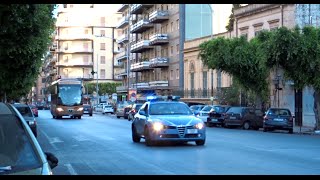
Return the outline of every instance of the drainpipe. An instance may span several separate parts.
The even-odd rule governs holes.
[[[179,36],[180,34],[179,43],[179,90],[183,91],[184,89],[184,56],[183,49],[184,51],[185,33],[185,4],[179,4],[179,22],[180,20],[179,27]]]

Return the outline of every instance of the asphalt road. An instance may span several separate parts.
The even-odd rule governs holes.
[[[59,165],[53,169],[53,173],[59,175],[181,175],[301,175],[320,175],[320,136],[316,136],[296,134],[289,134],[284,131],[266,132],[250,130],[215,128],[207,128],[207,137],[205,146],[196,146],[194,142],[190,142],[187,144],[164,144],[157,146],[150,147],[146,146],[143,139],[138,143],[133,143],[131,137],[131,122],[122,118],[118,119],[113,115],[103,115],[99,113],[92,116],[85,115],[80,119],[74,119],[64,118],[63,120],[53,119],[49,110],[39,110],[38,125],[38,140],[44,151],[52,152],[59,158]]]

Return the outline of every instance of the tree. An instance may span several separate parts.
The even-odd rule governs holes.
[[[229,21],[226,27],[227,32],[228,31],[230,31],[234,30],[234,19],[235,21],[234,10],[235,10],[241,7],[241,5],[239,4],[233,4],[233,5],[230,16],[229,17]]]
[[[55,19],[52,13],[56,5],[48,4],[1,4],[0,7],[0,64],[1,64],[0,69],[0,99],[16,99],[28,93],[33,85],[39,74],[39,70],[43,62],[41,60],[46,52],[51,42],[50,37],[54,30]]]
[[[249,42],[243,37],[238,38],[226,39],[223,37],[218,37],[218,38],[210,40],[200,44],[200,51],[199,55],[204,64],[205,65],[212,69],[220,69],[231,75],[236,83],[240,85],[242,90],[248,91],[254,94],[261,98],[260,103],[267,101],[269,93],[269,83],[265,80],[269,77],[269,72],[264,62],[265,58],[263,52],[260,47],[262,43],[257,39],[253,39]]]

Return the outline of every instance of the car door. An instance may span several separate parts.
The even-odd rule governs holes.
[[[142,135],[144,134],[144,127],[147,121],[148,117],[148,106],[149,106],[147,102],[139,111],[138,113],[139,113],[136,120],[137,127],[135,128],[137,128],[137,132]],[[143,115],[142,116],[141,111],[144,111],[145,113],[145,115]]]

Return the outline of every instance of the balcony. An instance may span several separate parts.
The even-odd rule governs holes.
[[[160,80],[158,81],[153,81],[149,82],[149,85],[150,89],[169,89],[169,85],[168,81],[164,81]]]
[[[160,45],[169,43],[169,39],[168,34],[155,34],[151,36],[149,40],[150,40],[150,45]]]
[[[118,86],[117,88],[116,86],[116,91],[119,92],[127,92],[128,88],[128,86]]]
[[[90,54],[93,53],[92,49],[76,48],[62,48],[58,50],[58,53],[86,53]]]
[[[128,42],[128,35],[126,34],[122,34],[124,35],[119,36],[116,41],[118,43],[124,43]]]
[[[152,68],[167,67],[169,66],[169,58],[165,57],[158,57],[154,58],[150,60],[150,64],[149,67]]]
[[[135,87],[141,89],[143,88],[148,89],[149,89],[149,83],[147,82],[139,82],[141,83],[136,83],[132,84],[134,88]]]
[[[127,60],[127,55],[126,51],[124,51],[120,52],[120,53],[116,55],[116,61],[120,61]]]
[[[149,61],[141,61],[143,62],[134,63],[136,64],[131,64],[130,71],[135,72],[140,72],[146,70],[150,70],[151,68],[149,67],[150,63]]]
[[[148,21],[150,20],[146,19],[142,19],[140,20],[136,23],[132,25],[130,32],[133,33],[141,33],[147,30],[148,29],[153,27],[153,24]]]
[[[149,49],[152,49],[153,47],[149,45],[150,41],[148,40],[144,40],[137,42],[138,43],[132,45],[131,48],[131,53],[139,53]]]
[[[127,70],[125,69],[121,69],[117,71],[116,70],[115,75],[120,76],[127,76]]]
[[[129,25],[129,18],[130,17],[126,16],[122,18],[121,18],[118,25],[115,27],[119,29],[125,27],[127,25]]]
[[[81,62],[77,61],[76,63],[74,62],[58,62],[57,61],[56,66],[66,66],[81,67],[91,67],[93,66],[93,62]]]
[[[114,78],[114,80],[123,80],[124,79],[123,76],[119,76],[115,75]]]
[[[127,4],[122,4],[121,7],[116,11],[118,12],[122,12],[128,8],[130,6]]]
[[[165,21],[169,19],[169,12],[167,11],[162,11],[158,10],[153,12],[149,15],[149,19],[150,23],[163,23],[161,22]]]
[[[62,41],[66,40],[64,41],[79,40],[91,40],[93,39],[93,35],[91,34],[69,34],[67,35],[60,35],[55,37],[57,41],[58,40]]]
[[[118,62],[120,63],[114,63],[114,68],[122,68],[123,70],[124,66],[124,63],[122,62]]]
[[[130,8],[131,15],[132,14],[142,14],[143,10],[146,9],[147,9],[153,6],[155,4],[133,4]]]

